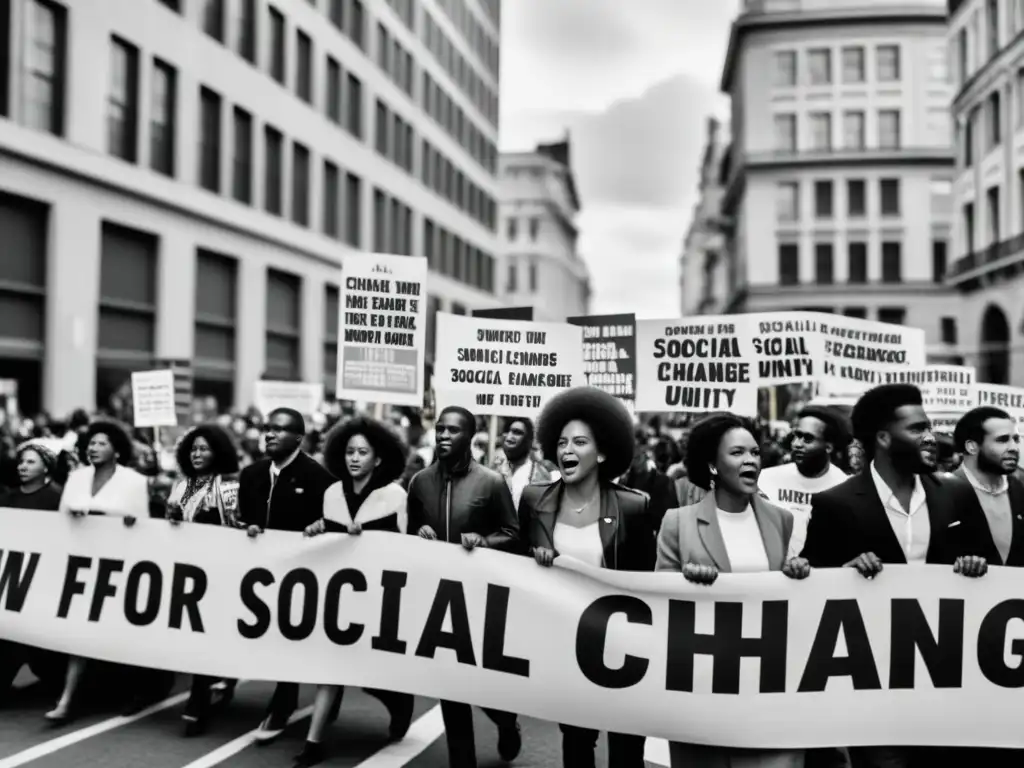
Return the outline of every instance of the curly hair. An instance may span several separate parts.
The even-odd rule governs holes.
[[[87,447],[92,438],[99,434],[105,435],[111,443],[115,453],[117,463],[123,466],[130,466],[134,458],[134,446],[127,432],[117,423],[107,420],[97,420],[90,424],[85,434],[84,445]]]
[[[339,423],[329,431],[325,439],[323,454],[324,466],[336,477],[343,479],[349,477],[345,456],[348,444],[353,436],[362,435],[369,443],[380,463],[373,472],[376,482],[387,484],[399,479],[405,470],[406,462],[406,450],[400,438],[383,423],[367,417],[357,416],[343,423]]]
[[[550,399],[545,405],[538,419],[537,428],[538,441],[547,460],[557,463],[557,447],[563,428],[571,421],[578,420],[587,424],[594,436],[599,451],[606,459],[599,467],[599,477],[603,480],[611,480],[620,476],[630,468],[634,454],[634,427],[632,417],[620,400],[601,390],[590,387],[577,387],[562,392]]]
[[[919,388],[911,384],[896,383],[877,386],[863,394],[854,406],[851,416],[853,435],[860,443],[868,459],[874,459],[875,443],[878,432],[886,429],[892,422],[898,409],[905,406],[921,406],[923,402],[922,394]]]
[[[239,472],[239,463],[237,451],[234,442],[226,430],[214,423],[205,423],[197,426],[184,435],[179,442],[175,451],[176,462],[183,476],[193,478],[199,474],[192,465],[190,455],[195,441],[201,437],[207,442],[214,457],[208,474],[217,475],[231,475]]]
[[[706,491],[710,491],[711,483],[710,465],[715,463],[721,441],[725,434],[734,429],[743,429],[749,432],[756,442],[758,440],[755,427],[749,420],[730,413],[708,415],[693,426],[688,439],[684,462],[688,479],[695,485]]]

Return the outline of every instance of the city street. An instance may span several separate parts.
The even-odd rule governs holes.
[[[305,736],[314,689],[304,685],[295,722],[280,740],[266,747],[253,746],[251,732],[258,724],[273,687],[270,683],[245,683],[239,686],[233,704],[216,718],[207,734],[191,739],[182,738],[180,716],[184,705],[186,677],[181,677],[171,698],[132,718],[122,717],[113,712],[91,712],[69,725],[54,728],[42,718],[54,701],[31,695],[0,711],[0,768],[138,768],[210,768],[219,765],[247,768],[289,768]],[[326,741],[331,757],[323,764],[332,768],[447,768],[447,757],[440,711],[435,700],[419,699],[412,728],[403,743],[387,744],[388,716],[381,703],[358,688],[347,690],[339,719],[328,731]],[[514,765],[523,768],[557,768],[560,764],[560,736],[557,725],[537,720],[523,719],[524,749]],[[477,709],[476,732],[480,768],[494,768],[505,765],[496,754],[496,732],[488,719]],[[667,765],[667,744],[653,741],[648,744],[648,766]],[[603,742],[597,763],[602,766],[606,760]]]

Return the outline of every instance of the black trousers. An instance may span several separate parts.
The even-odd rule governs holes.
[[[8,693],[15,679],[23,666],[27,665],[32,672],[46,689],[58,694],[63,688],[67,664],[67,660],[64,655],[38,648],[8,641],[0,641],[0,699]]]
[[[211,706],[212,698],[211,686],[223,678],[193,675],[190,694],[185,711],[186,715],[198,718],[202,718],[208,715]],[[232,690],[238,681],[232,680],[226,680]]]
[[[441,700],[440,704],[445,728],[450,768],[476,768],[477,763],[473,717],[471,704]],[[484,712],[500,730],[516,727],[517,714],[484,708]]]
[[[266,712],[267,716],[279,719],[286,720],[297,710],[299,693],[299,685],[295,683],[278,683],[274,691]]]
[[[413,711],[415,697],[410,694],[366,688],[365,691],[379,700],[386,708],[391,718],[409,714]],[[328,722],[332,722],[338,719],[345,690],[344,686],[339,686],[329,713]]]
[[[562,760],[563,768],[595,768],[595,752],[599,735],[599,731],[567,725],[560,725],[562,736]],[[608,745],[608,765],[612,768],[645,768],[644,752],[646,738],[642,736],[609,732],[607,737]]]

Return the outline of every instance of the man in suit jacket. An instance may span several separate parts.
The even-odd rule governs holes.
[[[868,464],[864,471],[831,489],[814,495],[806,542],[801,555],[814,567],[853,567],[868,579],[882,572],[884,564],[953,564],[954,570],[967,576],[982,576],[987,568],[972,522],[979,512],[977,500],[969,487],[955,480],[942,481],[932,474],[937,466],[937,446],[919,389],[910,384],[881,385],[864,394],[852,413],[854,435],[863,447]],[[849,748],[852,768],[922,768],[933,763],[933,755],[926,748],[878,746]]]
[[[238,519],[246,526],[249,537],[255,537],[265,530],[300,532],[323,517],[323,500],[326,489],[336,481],[320,464],[301,452],[301,443],[305,434],[305,426],[303,416],[293,409],[281,408],[270,413],[265,429],[267,457],[243,469],[239,478]],[[257,744],[267,744],[281,735],[298,704],[299,685],[290,683],[278,683],[269,705],[266,716],[255,735]]]

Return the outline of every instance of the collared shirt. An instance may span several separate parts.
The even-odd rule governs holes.
[[[270,519],[270,513],[273,495],[280,473],[292,463],[293,463],[301,451],[301,445],[279,466],[272,459],[270,463],[270,489],[267,498],[267,524],[269,527]]]
[[[872,479],[895,536],[900,543],[908,563],[925,563],[930,539],[930,523],[925,492],[920,477],[916,477],[908,510],[904,508],[894,493],[881,476],[872,461],[869,466]]]
[[[525,488],[532,482],[534,469],[534,460],[528,459],[522,464],[505,477],[513,500],[514,506],[518,509],[521,496]]]
[[[1009,480],[1005,475],[1000,478],[1001,482],[994,489],[986,487],[969,469],[965,463],[963,467],[964,475],[975,490],[977,497],[986,517],[992,537],[1004,564],[1007,560],[1012,543],[1013,533],[1012,511],[1009,496]]]

